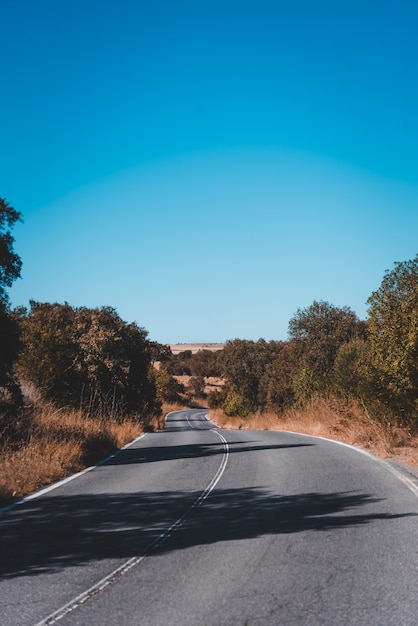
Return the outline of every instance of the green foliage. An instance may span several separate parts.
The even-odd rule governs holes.
[[[295,378],[295,397],[302,404],[314,396],[328,394],[332,389],[332,371],[336,357],[341,346],[351,341],[365,336],[366,327],[364,322],[360,322],[354,312],[347,307],[339,308],[322,301],[314,301],[312,305],[303,310],[299,309],[289,323],[289,336],[297,343],[300,356],[300,368]]]
[[[23,348],[19,360],[19,366],[22,377],[34,383],[42,392],[45,397],[63,406],[80,407],[92,414],[100,413],[115,417],[126,413],[157,412],[159,408],[156,396],[155,381],[150,371],[152,349],[146,338],[148,332],[134,324],[126,324],[112,308],[106,307],[98,309],[74,308],[67,304],[52,304],[31,302],[31,312],[21,318]]]
[[[305,366],[301,368],[297,375],[295,377],[293,383],[293,387],[296,403],[300,406],[304,406],[311,400],[324,394],[328,387],[327,380],[324,376],[310,368]]]
[[[298,347],[295,341],[290,341],[281,344],[281,348],[273,362],[267,365],[264,373],[260,382],[260,392],[265,404],[269,410],[279,413],[293,405],[295,400],[294,380],[298,373],[300,368],[300,360],[298,352]]]
[[[353,339],[353,340],[340,346],[333,365],[332,376],[333,389],[337,394],[365,399],[370,396],[369,382],[370,382],[371,371],[369,366],[370,362],[370,347],[369,342],[363,339]]]
[[[0,401],[0,409],[3,409],[5,405],[18,405],[21,401],[21,394],[19,385],[13,371],[13,366],[17,358],[18,350],[20,346],[20,334],[18,325],[15,319],[8,310],[4,302],[0,302]]]
[[[8,304],[8,297],[5,288],[10,287],[14,281],[20,276],[21,265],[21,261],[19,257],[13,250],[14,239],[11,234],[11,230],[15,223],[22,220],[21,214],[9,205],[4,198],[0,198],[0,303]]]
[[[242,415],[257,411],[265,401],[263,388],[260,384],[266,368],[275,358],[281,349],[281,342],[267,342],[261,338],[258,342],[236,339],[227,342],[220,356],[220,362],[223,374],[228,383],[229,393],[225,401],[224,409],[227,414],[238,414]]]
[[[20,320],[22,335],[22,350],[19,357],[19,373],[27,380],[34,383],[44,394],[46,398],[65,404],[79,404],[83,389],[82,356],[74,331],[76,326],[75,319],[75,311],[67,304],[42,304],[31,301],[30,305],[31,310],[29,315],[23,315]]]
[[[256,408],[255,406],[246,400],[243,396],[233,389],[230,389],[227,394],[222,406],[224,413],[229,416],[234,416],[238,415],[245,418],[255,412]]]
[[[369,307],[369,334],[372,352],[372,362],[378,374],[381,391],[387,390],[387,402],[414,417],[418,417],[418,254],[412,261],[396,263],[394,270],[386,272],[380,287],[377,291],[373,292],[368,301]]]
[[[166,368],[161,368],[158,370],[154,370],[154,376],[156,383],[157,393],[157,397],[160,403],[165,402],[173,404],[183,404],[184,400],[183,397],[185,393],[185,387],[170,374]]]
[[[17,381],[13,373],[13,365],[17,357],[19,346],[19,329],[9,310],[9,300],[6,288],[10,287],[15,279],[20,277],[21,261],[13,248],[14,240],[11,234],[11,230],[15,223],[22,220],[21,214],[10,206],[5,199],[0,198],[0,392],[0,400],[2,404],[6,401],[11,404],[20,403],[21,395]]]

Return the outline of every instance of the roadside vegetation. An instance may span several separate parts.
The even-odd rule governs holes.
[[[363,446],[382,456],[399,456],[405,461],[418,465],[418,255],[414,260],[396,263],[394,269],[386,272],[380,287],[370,295],[367,321],[360,321],[348,307],[338,308],[326,302],[315,301],[306,309],[298,310],[289,323],[289,339],[284,342],[275,342],[235,340],[228,342],[218,357],[225,383],[222,393],[207,399],[216,423],[243,428],[271,428],[286,429],[332,437]]]
[[[298,432],[337,440],[357,446],[367,450],[378,457],[389,459],[405,464],[418,466],[418,436],[416,430],[395,422],[388,422],[372,419],[360,404],[354,400],[348,402],[335,398],[323,399],[319,398],[303,408],[295,408],[286,410],[280,415],[268,412],[243,419],[238,416],[228,416],[220,409],[210,410],[210,419],[220,426],[232,429],[278,430]]]
[[[20,275],[21,262],[14,250],[13,225],[23,217],[0,197],[0,506],[102,459],[142,433],[162,428],[166,412],[188,406],[208,406],[215,423],[232,428],[285,429],[331,437],[366,447],[378,455],[399,457],[409,463],[418,463],[418,258],[395,264],[393,271],[387,271],[379,288],[370,295],[368,320],[362,321],[347,307],[338,308],[324,301],[314,301],[308,308],[297,311],[290,321],[287,341],[276,341],[232,339],[220,350],[186,350],[173,355],[169,347],[150,341],[146,329],[122,320],[114,308],[75,308],[69,304],[30,302],[27,309],[11,309],[7,290]]]
[[[208,377],[194,369],[195,358],[200,366],[201,357],[184,352],[173,357],[169,369],[183,385],[190,399],[193,386],[196,392],[192,397],[196,405],[209,406],[212,419],[221,426],[235,428],[258,428],[291,430],[335,438],[367,448],[383,457],[397,456],[399,460],[418,465],[418,256],[410,261],[396,263],[394,269],[386,272],[381,285],[369,298],[368,320],[362,322],[349,307],[337,307],[322,301],[315,301],[307,308],[298,310],[290,321],[287,341],[253,341],[238,339],[227,341],[223,350],[207,356],[210,367],[206,371],[217,376],[217,385],[211,390]],[[196,386],[196,374],[201,382]]]

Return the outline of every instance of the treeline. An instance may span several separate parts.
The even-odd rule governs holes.
[[[315,399],[336,396],[343,399],[357,399],[367,413],[377,419],[391,419],[410,426],[418,426],[418,254],[412,261],[396,263],[393,271],[387,271],[380,287],[372,293],[368,301],[368,321],[361,321],[349,307],[338,308],[326,302],[316,301],[306,309],[298,310],[289,323],[289,339],[283,342],[249,341],[237,339],[227,342],[222,352],[217,353],[217,363],[226,382],[223,392],[208,397],[209,406],[222,408],[227,415],[239,415],[243,417],[259,412],[268,411],[281,414],[292,407],[304,407]]]
[[[154,344],[147,340],[147,332],[134,323],[128,324],[121,319],[115,310],[109,307],[95,308],[74,308],[67,304],[54,304],[30,302],[30,310],[15,314],[20,330],[20,350],[16,368],[19,378],[33,383],[42,393],[44,397],[58,405],[81,409],[88,415],[106,415],[114,419],[128,414],[153,415],[162,408],[157,399],[156,385],[153,377],[152,364]]]
[[[149,341],[147,331],[136,324],[124,322],[113,308],[74,308],[68,304],[30,303],[29,309],[11,310],[6,290],[20,274],[21,262],[13,248],[12,227],[22,216],[0,198],[0,415],[11,415],[22,404],[21,381],[33,383],[45,399],[58,406],[80,409],[88,416],[102,415],[116,420],[128,415],[137,415],[146,423],[147,418],[159,413],[163,402],[182,403],[199,398],[213,408],[220,408],[228,415],[247,416],[267,411],[280,414],[293,407],[303,407],[317,398],[337,397],[358,400],[369,414],[377,418],[388,417],[413,425],[418,425],[418,255],[410,261],[396,263],[393,271],[387,271],[381,285],[370,297],[367,321],[361,321],[351,309],[317,301],[305,309],[298,310],[289,322],[288,340],[284,341],[253,341],[238,339],[228,341],[222,351],[205,350],[195,353],[186,350],[175,357],[168,347]],[[209,377],[222,377],[225,385],[208,394]],[[190,377],[187,391],[177,378],[181,376]]]
[[[317,399],[339,398],[343,401],[357,400],[366,415],[376,420],[396,422],[411,427],[418,427],[418,254],[413,260],[396,263],[393,271],[387,271],[379,288],[372,293],[368,301],[368,319],[362,322],[349,307],[337,307],[322,301],[315,301],[305,309],[299,309],[289,322],[288,341],[255,341],[236,339],[227,341],[223,350],[215,352],[206,350],[195,353],[185,351],[173,356],[168,350],[163,361],[161,376],[191,376],[187,390],[177,382],[172,382],[173,399],[198,397],[212,408],[221,408],[226,415],[245,417],[266,412],[282,415],[292,408],[302,409]],[[205,394],[207,377],[223,377],[224,386]]]
[[[155,356],[159,351],[159,345],[147,339],[147,331],[136,324],[123,321],[114,309],[107,307],[97,308],[73,307],[68,304],[31,302],[29,310],[23,309],[8,312],[5,318],[7,322],[6,332],[12,330],[14,360],[10,359],[8,368],[4,367],[1,402],[1,413],[9,415],[20,412],[23,402],[21,383],[31,383],[44,400],[51,402],[58,408],[80,409],[87,417],[98,417],[115,421],[134,417],[142,422],[145,429],[150,420],[161,413],[162,398],[153,364]]]
[[[11,234],[12,227],[23,217],[4,200],[0,198],[0,441],[10,441],[17,433],[23,406],[22,383],[30,383],[45,401],[53,403],[56,407],[80,410],[88,417],[98,417],[116,421],[131,417],[140,420],[145,428],[154,416],[161,414],[162,392],[152,364],[166,348],[148,340],[148,332],[136,324],[123,321],[115,310],[109,307],[95,308],[73,307],[68,304],[30,302],[29,308],[11,309],[6,289],[20,274],[21,262],[14,250],[14,240]]]

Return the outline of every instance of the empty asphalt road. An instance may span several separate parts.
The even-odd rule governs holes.
[[[268,431],[224,431],[207,420],[204,409],[174,412],[167,417],[165,430],[144,436],[101,465],[0,514],[0,625],[21,626],[40,624],[81,625],[210,625],[297,625],[416,626],[418,618],[418,488],[382,462],[349,447],[321,439],[291,433]]]

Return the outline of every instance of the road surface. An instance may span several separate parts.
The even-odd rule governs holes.
[[[145,435],[103,464],[0,514],[0,625],[47,625],[200,625],[298,625],[415,626],[418,622],[418,488],[388,465],[349,447],[322,439],[277,431],[225,431],[208,421],[204,409],[170,413],[164,431]]]

